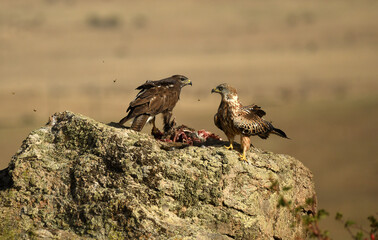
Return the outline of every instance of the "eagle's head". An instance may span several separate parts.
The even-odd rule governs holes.
[[[238,100],[237,92],[236,89],[226,83],[225,83],[218,85],[216,88],[212,89],[211,93],[217,93],[221,94],[222,98],[222,99],[227,100]]]
[[[192,87],[192,83],[191,80],[186,77],[182,75],[173,75],[171,78],[177,82],[179,83],[181,88],[187,85],[191,85]]]

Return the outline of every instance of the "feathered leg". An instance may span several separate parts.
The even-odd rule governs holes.
[[[150,122],[153,126],[152,128],[151,133],[156,139],[160,139],[163,135],[163,133],[156,127],[155,122],[155,117],[152,117],[154,118],[150,120]]]
[[[155,117],[154,117],[148,122],[151,123],[153,126],[151,131],[154,132],[159,129],[156,128],[155,121]]]
[[[149,117],[149,115],[143,114],[144,115],[140,115],[134,118],[132,125],[131,124],[131,129],[135,131],[139,131],[138,132],[142,130],[147,121]]]
[[[229,141],[230,145],[228,146],[224,146],[225,148],[229,150],[229,149],[233,150],[233,148],[234,136],[230,135],[227,135],[227,137]]]
[[[172,125],[170,121],[172,114],[172,112],[170,111],[165,111],[164,113],[163,111],[163,115],[164,131],[165,133],[169,131],[172,127],[173,123]]]
[[[241,161],[245,161],[248,162],[248,160],[246,158],[246,152],[249,150],[250,146],[250,137],[245,135],[241,135],[241,145],[243,150],[243,154],[240,154],[239,156]]]

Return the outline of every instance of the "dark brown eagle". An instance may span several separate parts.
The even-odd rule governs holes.
[[[228,84],[222,84],[211,90],[213,94],[215,92],[221,94],[222,98],[218,111],[215,115],[214,118],[215,125],[224,132],[230,142],[230,146],[226,147],[228,149],[233,149],[233,143],[235,135],[241,135],[241,145],[244,153],[240,155],[240,159],[246,161],[246,151],[248,151],[250,147],[250,136],[257,135],[261,138],[264,139],[268,138],[270,133],[278,135],[284,138],[287,138],[286,134],[281,130],[273,127],[272,123],[264,119],[263,117],[266,113],[261,108],[256,105],[243,106],[239,100],[236,90]]]
[[[156,129],[155,124],[155,115],[162,113],[163,115],[164,127],[164,131],[168,131],[172,125],[170,119],[172,115],[172,111],[179,99],[181,90],[185,85],[192,85],[192,82],[187,77],[180,75],[174,75],[174,76],[156,81],[147,81],[142,85],[136,88],[139,92],[136,97],[129,105],[127,110],[128,114],[127,116],[120,120],[119,124],[123,124],[129,120],[134,119],[130,128],[136,131],[141,131],[144,126],[147,122],[152,121],[153,127],[153,131]]]

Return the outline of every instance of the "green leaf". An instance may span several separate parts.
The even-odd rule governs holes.
[[[318,219],[321,219],[329,215],[329,213],[325,210],[324,209],[320,209],[317,214]]]
[[[337,212],[335,218],[337,220],[342,220],[343,216],[341,213]]]
[[[316,220],[313,216],[307,215],[303,216],[302,218],[305,225],[308,225],[316,221]]]
[[[278,201],[278,203],[277,207],[286,207],[287,205],[287,203],[283,196],[282,195]]]
[[[290,186],[285,186],[285,188],[284,186],[282,190],[284,191],[288,191],[293,188]]]
[[[371,233],[373,234],[377,232],[378,230],[378,223],[375,217],[373,216],[369,216],[368,219],[370,221]]]
[[[299,206],[294,209],[295,213],[301,212],[305,209],[301,206]]]
[[[314,203],[314,198],[310,197],[312,198],[307,198],[306,200],[306,204],[309,205],[315,204]]]
[[[345,228],[347,228],[355,224],[355,222],[348,220],[347,220],[344,225]]]
[[[356,240],[362,240],[364,236],[362,232],[360,231],[359,233],[358,231],[355,237]]]

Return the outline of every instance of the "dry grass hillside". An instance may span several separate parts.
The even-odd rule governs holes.
[[[4,168],[30,131],[44,124],[52,113],[65,110],[81,113],[103,122],[117,121],[123,117],[128,104],[136,95],[135,87],[147,80],[159,79],[175,74],[183,74],[193,80],[193,86],[184,88],[179,103],[174,111],[178,123],[183,123],[198,129],[204,128],[222,134],[213,124],[213,116],[219,104],[219,96],[210,94],[211,89],[220,83],[228,82],[237,88],[242,102],[246,104],[255,103],[262,106],[276,126],[284,130],[292,140],[281,139],[274,136],[266,141],[251,139],[255,146],[275,152],[289,154],[300,160],[314,172],[320,208],[326,208],[333,215],[338,211],[364,225],[366,216],[377,212],[378,193],[377,128],[378,110],[378,2],[371,0],[299,1],[147,1],[88,1],[66,0],[18,1],[5,0],[0,5],[0,169]],[[330,218],[323,223],[335,239],[344,239],[346,232]]]

